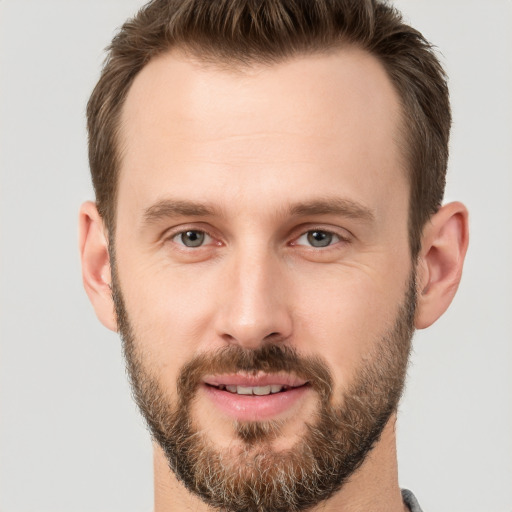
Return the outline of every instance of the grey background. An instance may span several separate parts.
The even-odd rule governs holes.
[[[87,99],[98,76],[105,48],[117,27],[144,2],[137,0],[4,0],[0,2],[0,434],[0,510],[4,512],[150,511],[152,507],[152,474],[149,438],[130,398],[118,338],[99,324],[81,286],[76,229],[79,203],[93,197],[88,174],[84,112]],[[471,241],[462,286],[450,310],[436,325],[416,335],[407,391],[400,407],[398,442],[401,486],[413,489],[426,512],[512,512],[512,208],[510,204],[512,192],[512,2],[508,0],[403,0],[396,2],[407,19],[439,47],[450,78],[454,118],[447,200],[464,200],[471,212]]]

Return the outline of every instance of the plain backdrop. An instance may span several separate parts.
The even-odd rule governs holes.
[[[78,208],[82,201],[93,198],[86,155],[85,103],[98,77],[106,46],[121,23],[143,4],[138,0],[0,0],[0,246],[0,330],[0,512],[149,512],[152,508],[152,476],[150,439],[131,399],[117,336],[100,326],[82,288],[76,234]],[[451,308],[436,325],[416,335],[406,394],[400,406],[398,441],[401,485],[414,491],[426,512],[512,512],[512,98],[512,2],[508,0],[401,0],[396,3],[407,19],[438,47],[449,75],[454,119],[446,200],[464,200],[471,213],[471,242],[461,288]]]

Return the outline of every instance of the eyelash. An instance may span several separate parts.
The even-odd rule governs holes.
[[[212,240],[216,238],[207,231],[203,229],[191,228],[183,229],[177,232],[171,233],[167,239],[173,242],[181,247],[185,248],[184,250],[204,247],[206,245],[202,244],[197,246],[188,246],[183,243],[176,242],[175,239],[189,232],[199,233],[204,235]],[[221,245],[218,243],[214,245]]]
[[[311,250],[327,250],[340,243],[346,244],[351,242],[349,237],[338,232],[320,227],[314,227],[301,232],[287,245],[304,247]],[[201,243],[201,245],[195,246],[188,246],[183,243],[175,241],[176,238],[182,236],[188,232],[193,232],[202,234],[214,241],[216,237],[207,230],[190,227],[191,228],[180,229],[169,234],[164,241],[170,241],[179,246],[181,250],[189,250],[207,247],[211,242],[207,244]],[[324,246],[316,246],[298,243],[298,240],[316,232],[322,233],[337,239],[337,240]],[[218,242],[214,245],[222,245],[222,242]]]
[[[350,239],[346,236],[343,235],[338,232],[320,227],[315,228],[311,228],[303,232],[290,243],[290,245],[295,246],[301,246],[305,247],[309,249],[318,250],[327,250],[340,243],[349,243]],[[309,234],[316,233],[324,233],[329,236],[337,238],[337,240],[324,246],[316,246],[304,244],[299,244],[297,241],[304,237],[308,237]]]

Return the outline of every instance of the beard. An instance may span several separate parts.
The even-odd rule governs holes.
[[[411,343],[416,302],[416,289],[414,272],[410,277],[407,293],[391,329],[374,344],[374,351],[366,355],[352,382],[337,401],[333,395],[333,379],[324,358],[303,356],[285,343],[270,343],[251,350],[235,345],[193,357],[179,372],[176,397],[170,397],[152,371],[130,323],[113,264],[112,293],[130,381],[134,398],[154,439],[164,452],[169,466],[184,486],[210,506],[219,510],[235,512],[295,512],[308,509],[331,497],[361,465],[380,438],[382,431],[397,408],[404,386]],[[238,441],[226,449],[217,448],[209,438],[207,429],[195,425],[192,410],[203,376],[239,372],[252,374],[286,372],[308,381],[318,397],[317,411],[305,425],[304,433],[290,449],[275,451],[271,442],[279,437],[281,425],[278,421],[233,422],[233,431]]]

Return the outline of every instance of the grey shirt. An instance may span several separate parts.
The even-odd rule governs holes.
[[[406,489],[402,489],[401,491],[403,500],[411,512],[422,512],[422,510],[417,500],[412,492]]]

